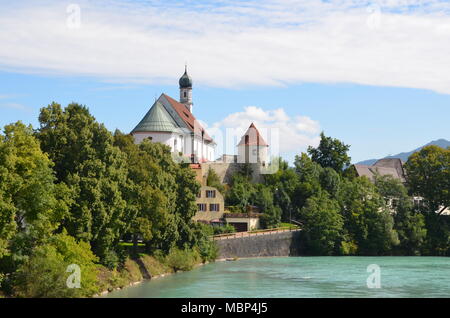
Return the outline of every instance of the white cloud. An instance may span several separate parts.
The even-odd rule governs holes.
[[[234,131],[238,142],[242,136],[253,122],[263,137],[269,144],[272,150],[279,151],[281,154],[289,152],[295,152],[299,153],[305,150],[308,145],[316,146],[319,142],[320,127],[319,123],[306,116],[288,116],[285,112],[283,108],[272,110],[265,110],[259,107],[253,106],[246,106],[242,112],[232,113],[222,120],[211,125],[207,132],[215,137],[222,134],[224,137],[219,138],[218,149],[219,154],[223,151],[221,141],[225,141],[227,137],[227,131]],[[232,150],[226,148],[226,152],[232,154],[237,141],[231,143]]]
[[[26,111],[30,111],[30,108],[22,104],[10,102],[11,103],[4,103],[0,104],[0,107],[5,108],[7,108],[17,110]]]
[[[240,87],[244,85],[280,85],[305,82],[335,83],[340,82],[372,85],[422,88],[450,94],[450,5],[447,1],[393,0],[366,1],[356,0],[313,1],[309,0],[282,0],[198,2],[188,2],[155,0],[142,2],[104,0],[100,1],[78,1],[81,8],[81,28],[68,28],[67,4],[60,1],[21,1],[2,4],[0,15],[0,68],[8,70],[54,74],[93,76],[106,81],[163,83],[177,79],[184,62],[188,61],[195,83],[223,87]]]

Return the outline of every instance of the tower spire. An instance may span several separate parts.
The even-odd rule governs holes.
[[[180,103],[184,104],[188,110],[192,113],[193,102],[192,101],[192,78],[188,75],[187,70],[187,61],[185,64],[185,71],[183,75],[180,79],[179,81],[180,95]]]

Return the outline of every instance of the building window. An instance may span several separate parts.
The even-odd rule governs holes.
[[[201,198],[201,192],[200,190],[197,194],[197,198]]]
[[[213,212],[219,212],[220,208],[220,204],[210,204],[210,211]]]
[[[204,203],[200,203],[202,204],[197,204],[198,208],[198,212],[199,211],[205,212],[207,209],[207,205]]]
[[[186,90],[184,93],[184,96],[186,99],[187,95]]]
[[[216,191],[214,190],[206,190],[206,197],[209,198],[215,198],[216,196]]]
[[[175,139],[174,142],[174,152],[177,148],[177,139]]]

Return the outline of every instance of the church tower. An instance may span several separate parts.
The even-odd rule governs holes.
[[[185,66],[185,72],[179,81],[180,93],[180,103],[184,104],[188,110],[192,113],[193,109],[192,94],[192,79],[187,73],[187,66]]]

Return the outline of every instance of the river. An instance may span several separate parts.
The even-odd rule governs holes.
[[[104,297],[161,298],[207,298],[216,297],[220,298],[261,297],[275,298],[282,297],[322,297],[326,298],[343,297],[450,297],[450,258],[440,257],[279,257],[275,258],[261,258],[211,263],[188,272],[179,273],[145,282],[139,285],[112,292]],[[369,279],[370,285],[380,281],[379,288],[367,288],[367,281],[370,275],[376,275],[377,271],[367,271],[368,265],[375,264],[372,268],[379,269],[379,280],[374,276]]]

